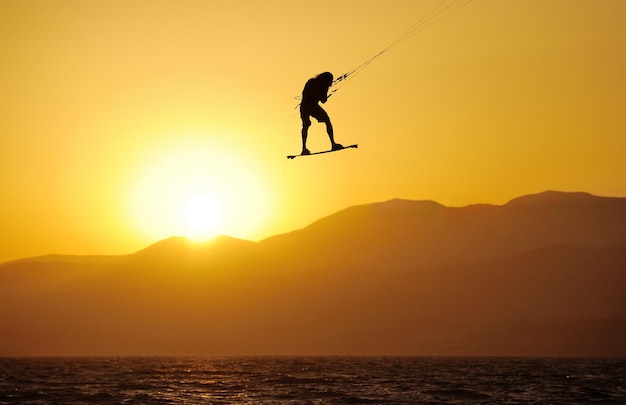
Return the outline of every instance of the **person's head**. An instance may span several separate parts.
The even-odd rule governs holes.
[[[331,72],[325,72],[318,75],[317,78],[323,79],[329,86],[332,85],[334,78]]]

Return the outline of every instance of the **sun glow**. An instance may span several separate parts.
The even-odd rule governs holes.
[[[196,137],[194,142],[176,140],[175,144],[162,145],[157,149],[146,153],[147,158],[137,163],[138,171],[131,184],[131,216],[140,231],[152,240],[176,236],[185,236],[195,240],[208,239],[220,234],[249,239],[254,237],[256,231],[268,218],[269,194],[259,174],[251,162],[244,159],[239,150],[214,144]]]

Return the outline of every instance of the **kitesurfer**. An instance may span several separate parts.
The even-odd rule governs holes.
[[[302,92],[302,98],[300,106],[300,113],[302,121],[302,155],[309,155],[310,151],[306,148],[306,144],[308,135],[308,130],[311,125],[311,121],[310,117],[314,117],[320,123],[325,123],[327,133],[331,143],[332,150],[338,150],[343,149],[343,145],[335,142],[333,127],[327,112],[317,103],[325,103],[328,98],[328,91],[333,83],[333,75],[329,72],[324,72],[307,81]]]

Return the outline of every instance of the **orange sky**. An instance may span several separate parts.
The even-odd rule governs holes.
[[[128,254],[167,236],[191,234],[189,201],[209,196],[219,207],[219,220],[210,231],[255,240],[295,229],[348,206],[393,198],[429,199],[456,206],[481,202],[499,204],[519,195],[547,190],[585,191],[600,195],[626,196],[626,121],[623,116],[626,103],[626,3],[622,0],[476,0],[384,54],[340,90],[326,103],[339,143],[360,143],[359,149],[288,161],[285,155],[300,152],[300,120],[295,106],[305,80],[321,72],[345,73],[384,48],[438,4],[441,0],[321,1],[308,8],[295,1],[7,0],[0,1],[0,178],[2,185],[0,228],[0,261],[51,253],[80,254]],[[329,148],[323,125],[315,123],[310,132],[309,150]]]

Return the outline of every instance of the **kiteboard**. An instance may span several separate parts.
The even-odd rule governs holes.
[[[301,155],[303,154],[293,155],[288,155],[287,158],[289,159],[293,159],[297,157],[304,156],[310,156],[314,155],[327,153],[340,151],[343,150],[350,148],[358,148],[358,144],[351,144],[353,145],[344,146],[343,148],[339,149],[322,151],[316,152],[312,152],[309,154]]]

